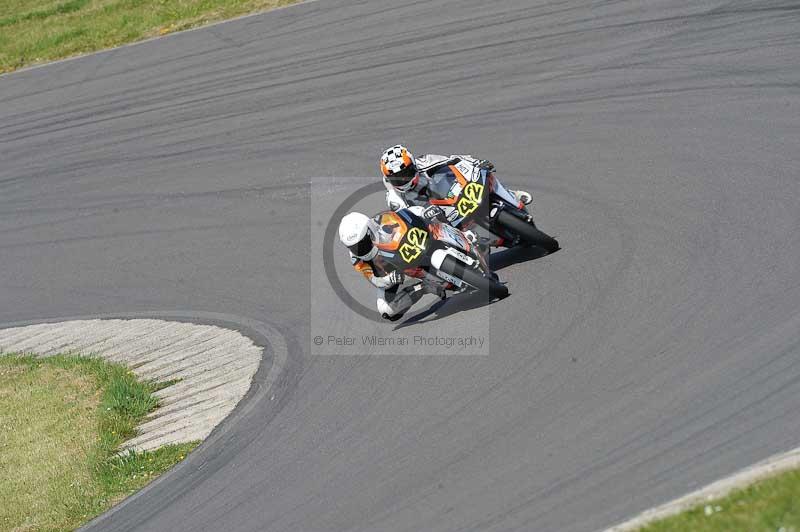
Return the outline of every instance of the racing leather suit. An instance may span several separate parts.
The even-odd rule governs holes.
[[[377,308],[383,318],[394,321],[402,317],[404,313],[426,293],[430,293],[422,283],[415,284],[403,287],[404,280],[397,281],[403,277],[395,272],[396,268],[387,262],[378,254],[373,259],[366,261],[350,252],[351,263],[356,271],[362,274],[371,284],[377,288]],[[379,227],[382,225],[382,214],[379,214],[375,219]]]
[[[418,175],[412,180],[412,187],[407,191],[397,190],[384,176],[383,183],[387,190],[386,197],[387,205],[394,211],[404,208],[428,205],[429,200],[427,188],[432,177],[440,168],[463,161],[478,165],[494,170],[494,165],[487,160],[479,160],[470,155],[453,155],[447,156],[432,154],[426,154],[414,160]],[[491,246],[499,245],[497,239],[478,238],[472,231],[464,231],[470,240],[477,243],[484,251],[488,251]],[[531,202],[531,195],[523,190],[507,190],[515,196],[520,203],[520,207]],[[442,214],[440,221],[444,223],[450,223]]]
[[[425,206],[428,202],[427,187],[432,174],[441,167],[457,163],[460,159],[477,164],[481,162],[470,155],[455,155],[447,156],[432,154],[428,154],[414,159],[417,170],[417,176],[411,189],[406,192],[398,191],[384,176],[383,183],[387,190],[386,196],[387,204],[394,211],[412,206]]]

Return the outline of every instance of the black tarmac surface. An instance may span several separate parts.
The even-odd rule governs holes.
[[[86,315],[170,312],[187,316],[224,313],[257,333],[259,321],[279,328],[289,345],[289,356],[274,387],[256,386],[236,414],[181,466],[94,523],[90,530],[209,531],[501,531],[592,531],[606,526],[800,443],[800,13],[797,2],[761,1],[553,2],[462,0],[395,2],[323,0],[0,78],[0,322]],[[402,141],[418,152],[469,153],[495,161],[503,181],[532,191],[539,227],[558,237],[564,249],[546,258],[507,253],[496,262],[513,295],[504,301],[476,308],[455,299],[414,320],[402,330],[427,335],[488,328],[488,354],[450,357],[424,348],[398,356],[313,356],[315,329],[335,323],[342,332],[393,335],[395,324],[363,324],[355,313],[313,288],[319,284],[317,207],[342,201],[353,188],[347,176],[374,176],[381,149]],[[372,292],[348,270],[343,250],[336,248],[343,281],[370,307]],[[275,358],[267,356],[258,378],[262,382]]]

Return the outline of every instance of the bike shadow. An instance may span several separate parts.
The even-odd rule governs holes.
[[[411,316],[396,326],[393,330],[398,330],[418,324],[426,324],[464,311],[477,309],[494,303],[500,300],[489,299],[484,295],[474,291],[470,293],[458,293],[445,300],[438,300],[426,309]],[[524,248],[515,248],[507,249],[490,254],[488,260],[491,269],[495,272],[519,263],[535,260],[548,255],[546,251],[538,247],[528,247]]]
[[[435,302],[429,307],[413,315],[397,325],[394,329],[396,331],[417,324],[426,324],[464,311],[476,309],[491,304],[496,301],[489,299],[486,295],[476,292],[459,293],[452,296],[445,300],[439,300]]]
[[[489,265],[492,270],[496,272],[513,265],[538,259],[548,255],[547,251],[538,247],[519,247],[507,249],[490,254],[488,258]]]

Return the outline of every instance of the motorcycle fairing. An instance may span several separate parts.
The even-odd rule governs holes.
[[[425,266],[424,253],[430,241],[427,224],[421,218],[412,217],[402,209],[398,211],[386,211],[379,214],[376,218],[380,228],[377,246],[381,255],[403,269]]]
[[[379,214],[376,219],[379,228],[376,245],[380,251],[389,252],[394,252],[399,248],[400,244],[408,229],[406,222],[395,212],[391,211],[387,211]]]
[[[520,204],[516,197],[507,190],[498,179],[494,179],[494,183],[493,192],[506,202],[514,206],[520,206]]]
[[[468,240],[461,232],[447,224],[431,224],[430,229],[435,239],[442,241],[459,248],[467,251],[471,251],[471,246]]]

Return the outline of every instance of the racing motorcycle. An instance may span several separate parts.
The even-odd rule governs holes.
[[[492,246],[512,247],[520,244],[537,246],[550,253],[560,249],[557,240],[538,229],[524,206],[502,184],[490,169],[464,160],[460,160],[436,171],[430,179],[428,186],[429,203],[440,208],[451,225],[463,231],[471,230],[476,224],[490,233],[488,240]]]
[[[473,289],[483,293],[492,299],[508,297],[508,288],[496,278],[477,249],[461,231],[447,224],[427,221],[415,212],[413,207],[394,211],[385,211],[376,217],[381,225],[377,245],[381,257],[407,276],[418,278],[425,282],[447,290],[458,292]]]

